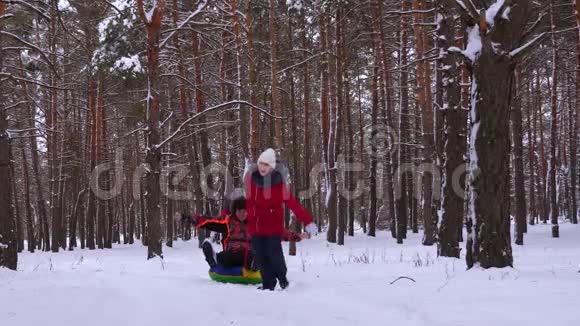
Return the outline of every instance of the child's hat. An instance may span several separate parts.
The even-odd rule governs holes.
[[[231,214],[236,214],[237,209],[238,210],[242,210],[246,209],[245,201],[246,203],[246,201],[244,196],[241,196],[234,199],[231,204],[230,209]]]

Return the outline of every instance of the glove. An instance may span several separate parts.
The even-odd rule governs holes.
[[[314,223],[309,223],[305,228],[306,232],[311,236],[316,236],[318,233],[318,228],[316,224]]]

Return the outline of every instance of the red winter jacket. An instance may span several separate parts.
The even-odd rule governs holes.
[[[289,209],[293,212],[300,221],[306,225],[312,222],[312,218],[310,214],[292,195],[288,189],[280,172],[274,170],[269,176],[263,177],[257,171],[249,172],[245,179],[246,189],[246,203],[248,226],[248,233],[251,235],[274,236],[283,236],[285,231],[284,226],[284,212],[282,203],[286,204]]]

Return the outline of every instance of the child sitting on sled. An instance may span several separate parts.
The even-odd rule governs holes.
[[[215,218],[209,218],[196,215],[191,217],[184,214],[182,220],[190,218],[193,224],[198,228],[202,228],[222,234],[222,239],[223,251],[216,254],[213,249],[211,242],[207,238],[202,245],[202,250],[206,260],[210,267],[213,268],[219,265],[226,268],[244,267],[250,270],[257,270],[258,266],[255,266],[250,244],[251,237],[247,231],[247,214],[245,205],[246,201],[245,197],[241,196],[232,201],[229,211],[224,210],[225,215]],[[286,230],[283,237],[285,241],[299,241],[304,238],[308,238],[308,234],[300,234]]]

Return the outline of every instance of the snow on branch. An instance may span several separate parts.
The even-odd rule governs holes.
[[[124,138],[139,132],[144,131],[148,131],[148,127],[140,127],[136,129],[127,133],[120,137],[120,138]]]
[[[238,110],[243,105],[259,111],[268,116],[275,119],[284,119],[284,117],[278,117],[271,114],[265,110],[261,108],[246,101],[238,101],[236,100],[222,103],[218,105],[208,108],[203,111],[193,115],[178,126],[176,130],[169,136],[158,144],[153,146],[159,148],[163,146],[172,139],[176,136],[192,121],[207,113],[218,110],[222,108],[234,105],[238,105]]]
[[[527,39],[530,35],[534,34],[539,28],[543,26],[542,24],[541,24],[544,19],[545,18],[549,16],[546,13],[542,13],[536,20],[523,34],[520,40],[520,42],[522,42]]]
[[[482,49],[482,42],[481,38],[478,25],[468,28],[467,33],[468,31],[468,42],[465,50],[461,50],[460,48],[456,47],[449,47],[447,51],[450,53],[456,53],[462,55],[469,60],[471,64],[474,64]]]
[[[67,0],[58,0],[57,7],[59,11],[64,12],[68,12],[75,13],[77,12],[75,8],[71,6],[70,2]]]
[[[10,4],[17,4],[27,8],[35,12],[48,21],[52,20],[51,19],[47,14],[45,10],[35,6],[26,1],[20,0],[0,0],[0,2]]]
[[[279,75],[284,73],[287,71],[302,65],[318,57],[327,53],[327,51],[313,55],[306,59],[300,62],[285,68],[278,71],[277,74]]]
[[[167,41],[171,39],[176,32],[180,30],[187,24],[196,16],[207,6],[208,2],[208,0],[203,0],[198,6],[196,10],[189,15],[186,19],[179,24],[177,28],[175,28],[165,39],[164,38],[160,44],[160,48],[163,48]]]
[[[8,36],[31,49],[35,50],[37,52],[42,56],[44,60],[51,68],[56,75],[57,71],[52,63],[46,55],[44,51],[35,45],[27,41],[12,33],[8,32],[4,30],[1,30],[0,33],[2,35]]]
[[[388,11],[384,13],[386,14],[400,15],[413,14],[423,14],[432,13],[436,11],[435,7],[431,9],[425,10],[415,10],[397,11]]]
[[[469,18],[473,21],[477,22],[479,19],[479,14],[476,8],[471,1],[472,0],[466,0],[468,1],[467,5],[463,0],[455,0],[455,2],[465,14],[467,14]]]
[[[160,123],[160,127],[163,127],[173,116],[174,112],[172,111],[171,111],[167,118],[162,122]]]
[[[37,85],[45,88],[52,89],[62,90],[67,91],[71,91],[75,89],[71,88],[59,87],[54,87],[52,86],[36,80],[19,77],[13,75],[8,73],[2,72],[0,72],[0,76],[6,77],[13,80],[18,81],[20,81]]]
[[[488,25],[492,28],[494,26],[496,17],[500,14],[505,10],[505,0],[498,0],[493,4],[492,4],[486,12],[485,15],[486,21]]]
[[[24,133],[32,131],[39,131],[38,128],[30,128],[26,129],[22,129],[18,130],[8,129],[7,131],[10,133]]]
[[[123,13],[121,9],[116,6],[116,4],[114,4],[107,0],[104,0],[104,2],[114,9],[114,10],[118,12],[119,15],[123,15]]]
[[[7,111],[13,108],[15,108],[23,104],[25,104],[29,103],[28,101],[24,100],[25,101],[20,101],[11,105],[8,106],[4,108],[4,111]]]
[[[165,5],[164,0],[153,0],[151,7],[148,11],[145,10],[144,5],[144,0],[137,0],[137,6],[139,14],[142,20],[146,26],[151,27],[156,27],[160,26],[164,8]]]
[[[514,58],[520,55],[528,50],[532,48],[543,39],[544,35],[545,36],[549,34],[547,32],[543,32],[522,46],[519,47],[511,51],[509,54],[511,58]]]

